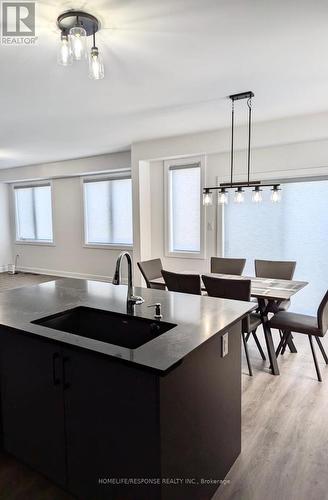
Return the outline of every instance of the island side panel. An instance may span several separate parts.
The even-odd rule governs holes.
[[[210,499],[220,484],[211,482],[223,480],[240,453],[241,445],[241,323],[237,322],[229,331],[229,352],[225,357],[221,357],[221,334],[216,335],[184,359],[181,365],[160,379],[161,466],[162,479],[167,478],[171,485],[163,486],[162,500],[180,500],[185,497],[189,500]],[[187,484],[189,480],[196,480],[198,484]],[[202,480],[209,481],[209,484],[201,484]]]

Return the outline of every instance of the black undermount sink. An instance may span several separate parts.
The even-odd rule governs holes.
[[[57,330],[66,332],[131,349],[137,348],[178,325],[170,323],[158,321],[102,310],[81,306],[73,309],[62,312],[33,321],[31,323],[40,325]]]

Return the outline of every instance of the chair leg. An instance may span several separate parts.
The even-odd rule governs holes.
[[[263,350],[258,338],[256,334],[256,330],[255,329],[252,333],[254,339],[256,343],[258,349],[263,360],[265,361],[266,359],[266,357]]]
[[[246,358],[249,372],[250,377],[251,376],[253,375],[252,370],[252,369],[249,357],[248,349],[246,340],[245,335],[242,331],[242,339],[243,341]]]
[[[319,338],[317,337],[315,337],[315,338],[317,342],[321,352],[326,364],[328,364],[328,358],[323,346]]]
[[[322,382],[321,374],[320,371],[316,355],[314,348],[312,335],[308,335],[309,340],[313,357],[314,362],[316,370],[317,376],[319,382]]]
[[[251,334],[251,332],[249,332],[246,336],[246,341],[247,343]]]
[[[280,340],[284,339],[283,338],[283,332],[280,328],[279,330]],[[283,355],[285,351],[284,347],[281,351],[281,355]]]

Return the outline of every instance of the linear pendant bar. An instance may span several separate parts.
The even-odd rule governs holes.
[[[232,104],[231,111],[231,150],[230,173],[230,182],[221,183],[217,186],[203,188],[203,205],[212,205],[212,191],[216,190],[220,190],[218,201],[220,203],[227,203],[227,195],[226,191],[232,189],[236,190],[236,196],[235,201],[244,202],[243,188],[254,188],[253,193],[253,201],[259,202],[262,201],[261,191],[260,187],[271,187],[272,194],[271,198],[273,202],[280,201],[280,184],[275,182],[271,183],[262,183],[262,181],[256,180],[250,180],[251,152],[251,139],[252,117],[252,99],[255,94],[251,91],[248,91],[230,95],[229,98]],[[248,135],[247,158],[247,181],[241,182],[233,182],[234,162],[234,137],[235,107],[234,105],[235,101],[243,100],[247,98],[248,116]]]

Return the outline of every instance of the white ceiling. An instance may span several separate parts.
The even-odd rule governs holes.
[[[73,158],[127,149],[134,141],[229,126],[230,121],[230,105],[226,95],[247,90],[255,91],[254,119],[258,121],[328,110],[328,0],[98,0],[80,2],[40,0],[36,2],[38,44],[34,46],[0,47],[1,76],[0,85],[1,126],[0,131],[0,168]],[[56,24],[57,15],[70,8],[81,8],[99,17],[103,25],[97,40],[105,60],[106,78],[101,81],[89,81],[85,63],[75,63],[74,67],[64,68],[57,65],[56,58],[59,36]]]

